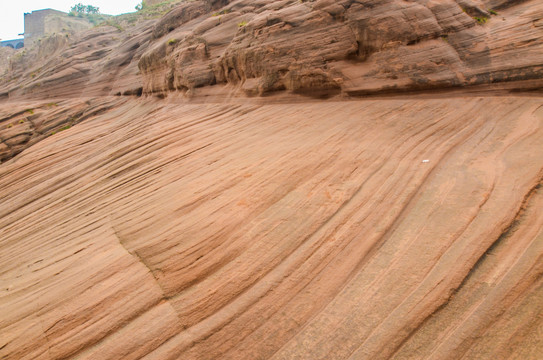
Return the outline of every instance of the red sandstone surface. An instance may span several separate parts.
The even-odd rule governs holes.
[[[474,0],[228,1],[182,1],[158,16],[125,17],[71,37],[55,35],[0,62],[0,124],[0,359],[540,359],[543,351],[543,10],[541,1]]]

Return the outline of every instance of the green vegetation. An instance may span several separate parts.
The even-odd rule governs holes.
[[[26,120],[22,119],[20,121],[19,119],[19,124],[22,124],[26,122],[24,121]]]
[[[105,25],[114,27],[118,30],[122,32],[125,29],[117,22],[113,20],[115,19],[109,19],[99,24],[101,25]]]
[[[187,0],[165,0],[160,3],[152,5],[149,5],[144,2],[140,3],[136,7],[137,12],[124,14],[116,16],[110,18],[107,23],[102,23],[98,25],[108,25],[117,27],[119,29],[126,28],[142,20],[146,20],[160,18],[174,8],[176,4]]]
[[[159,17],[165,14],[171,10],[175,5],[184,0],[165,0],[160,3],[152,5],[148,5],[143,2],[136,6],[137,14],[126,14],[123,16],[130,15],[137,15],[146,19],[155,18]]]
[[[489,9],[488,12],[492,15],[498,15],[498,14],[495,10],[491,9]]]
[[[24,111],[28,113],[31,115],[34,114],[34,110],[32,109],[28,109]]]
[[[71,125],[69,124],[67,125],[66,125],[57,130],[51,132],[51,135],[55,135],[57,133],[71,128]]]
[[[70,13],[77,14],[99,14],[99,8],[91,5],[83,5],[82,3],[78,3],[71,8]]]
[[[96,26],[100,24],[105,21],[111,21],[109,20],[113,17],[109,15],[99,14],[87,14],[83,16],[85,18],[91,23]]]
[[[13,123],[12,125],[11,123],[7,125],[6,128],[12,128],[13,127]]]
[[[96,26],[103,22],[112,17],[111,15],[99,14],[100,13],[95,14],[91,14],[81,13],[76,14],[72,12],[71,12],[67,15],[73,17],[78,16],[76,17],[84,19],[83,18],[87,20],[91,23]],[[66,37],[68,37],[68,34],[66,34]]]
[[[142,1],[142,2],[136,5],[135,9],[138,11],[140,11],[144,9],[145,7],[146,9],[146,5],[144,1]]]
[[[171,38],[173,39],[169,39],[167,42],[168,45],[173,45],[177,43],[178,41],[177,39]]]
[[[247,21],[244,20],[242,21],[239,23],[238,22],[238,27],[245,27],[247,25]]]
[[[488,20],[488,18],[483,16],[484,17],[474,17],[474,18],[480,25],[485,24]]]
[[[100,14],[99,8],[91,5],[83,5],[82,3],[78,3],[72,7],[68,15],[73,17],[77,16],[79,18],[84,18],[86,19],[95,26],[106,20],[111,17],[110,15]]]
[[[229,9],[225,9],[219,12],[215,12],[214,14],[211,15],[214,17],[230,13],[232,11]]]

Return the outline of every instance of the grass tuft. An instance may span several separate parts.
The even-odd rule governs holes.
[[[474,18],[477,22],[477,23],[481,25],[485,24],[488,20],[488,18],[483,16],[484,17],[474,17]]]

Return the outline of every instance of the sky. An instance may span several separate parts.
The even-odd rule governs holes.
[[[135,6],[142,0],[0,0],[0,39],[5,40],[17,39],[19,34],[24,32],[24,14],[35,10],[39,10],[49,8],[61,11],[68,12],[72,6],[80,2],[86,5],[91,5],[99,8],[100,12],[104,14],[116,15],[135,11]]]

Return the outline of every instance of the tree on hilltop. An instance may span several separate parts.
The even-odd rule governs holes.
[[[71,8],[70,13],[79,14],[98,14],[100,13],[99,8],[91,5],[83,5],[82,3],[78,3]]]

